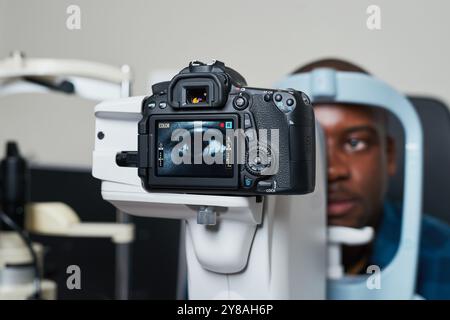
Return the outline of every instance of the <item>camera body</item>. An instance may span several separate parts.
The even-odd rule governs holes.
[[[144,188],[148,191],[180,192],[185,193],[257,195],[272,194],[303,194],[313,192],[315,184],[315,119],[311,103],[304,93],[293,90],[277,90],[246,87],[245,79],[238,73],[218,60],[211,64],[193,62],[170,81],[155,84],[152,88],[153,94],[142,100],[142,118],[138,124],[138,152],[124,151],[116,155],[116,163],[120,166],[136,166]]]

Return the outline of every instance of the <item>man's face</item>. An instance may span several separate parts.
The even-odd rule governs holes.
[[[374,225],[382,211],[382,207],[388,181],[388,176],[395,173],[395,156],[393,140],[386,136],[386,124],[382,112],[368,107],[347,105],[320,104],[315,106],[315,114],[318,121],[324,130],[326,137],[328,169],[327,175],[328,179],[328,201],[327,208],[329,224],[343,226],[359,228],[368,225]]]

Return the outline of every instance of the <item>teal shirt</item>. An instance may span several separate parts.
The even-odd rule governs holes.
[[[427,299],[450,299],[450,226],[445,223],[427,215],[423,215],[421,223],[420,243],[418,261],[418,271],[416,285],[416,293]],[[384,207],[384,213],[374,244],[371,259],[371,264],[377,265],[381,268],[386,267],[396,254],[400,239],[401,225],[401,216],[402,212],[401,208],[390,203],[386,203]]]

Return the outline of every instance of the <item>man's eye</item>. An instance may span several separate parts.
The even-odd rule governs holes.
[[[354,138],[350,138],[345,145],[346,149],[353,152],[356,151],[360,151],[366,149],[368,145],[367,144],[365,141],[358,139]]]

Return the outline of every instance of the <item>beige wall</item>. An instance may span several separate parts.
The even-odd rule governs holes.
[[[336,56],[355,61],[404,92],[431,95],[450,103],[450,18],[450,1],[366,1],[362,0],[346,1],[243,1],[181,0],[177,1],[111,0],[0,0],[0,57],[5,57],[11,50],[20,49],[31,57],[45,57],[85,59],[118,65],[127,63],[132,66],[135,76],[134,94],[143,94],[147,92],[150,74],[161,69],[180,69],[190,60],[209,57],[219,59],[241,72],[252,86],[270,86],[272,82],[301,64],[319,57]],[[93,103],[60,95],[43,96],[29,95],[0,99],[0,156],[6,139],[18,139],[27,156],[39,163],[65,165],[90,166],[93,143]],[[371,3],[381,6],[382,30],[370,32],[366,27],[366,9]],[[66,28],[66,7],[74,3],[81,7],[82,21],[81,30],[71,31]]]

